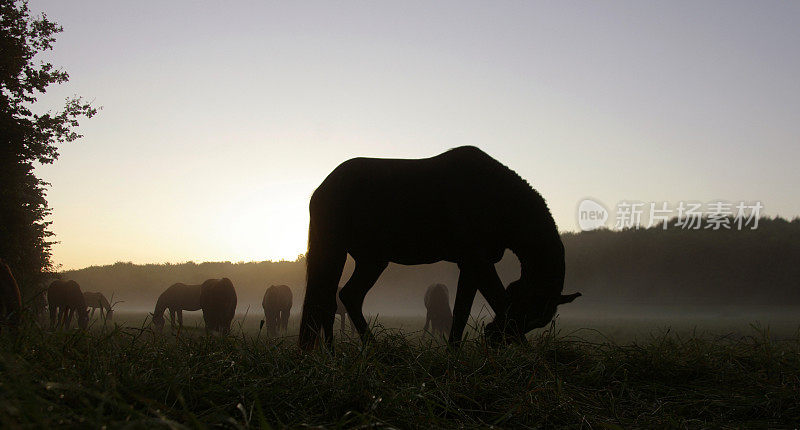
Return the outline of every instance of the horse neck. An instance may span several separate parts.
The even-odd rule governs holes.
[[[163,315],[164,312],[167,306],[166,301],[163,294],[158,298],[154,311],[154,315],[157,316]]]
[[[111,306],[109,302],[104,295],[101,295],[100,298],[101,306],[106,310],[111,310]]]
[[[544,295],[561,294],[563,287],[565,272],[564,248],[557,231],[548,232],[531,235],[533,239],[524,241],[511,249],[517,255],[521,265],[521,280],[532,282],[538,293]]]

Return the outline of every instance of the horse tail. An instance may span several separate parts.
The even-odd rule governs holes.
[[[337,307],[336,296],[338,282],[342,272],[346,258],[346,252],[333,240],[329,226],[330,217],[320,226],[323,217],[331,215],[315,209],[314,197],[312,197],[310,216],[308,246],[306,257],[306,290],[303,305],[299,337],[299,345],[301,349],[308,350],[314,348],[318,341],[321,329],[325,329],[326,334],[330,337]],[[327,342],[333,341],[328,338]]]

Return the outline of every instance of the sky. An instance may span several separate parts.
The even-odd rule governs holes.
[[[103,109],[79,128],[85,138],[62,146],[57,163],[36,168],[39,175],[51,184],[48,194],[56,240],[54,261],[66,269],[128,261],[139,263],[210,261],[292,260],[306,249],[309,195],[338,163],[354,157],[423,158],[463,145],[475,145],[516,171],[545,197],[561,231],[576,231],[578,202],[589,197],[612,210],[618,202],[760,201],[765,215],[800,216],[797,161],[800,157],[800,3],[771,1],[569,2],[301,2],[141,1],[133,2],[33,0],[29,6],[65,27],[52,51],[40,56],[69,72],[70,82],[50,89],[40,99],[39,110],[58,109],[66,97],[79,94]]]

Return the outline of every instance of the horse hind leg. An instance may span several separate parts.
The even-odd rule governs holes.
[[[371,336],[367,323],[363,315],[362,307],[365,296],[375,283],[389,263],[383,262],[377,262],[357,261],[354,272],[346,284],[341,290],[339,294],[341,300],[350,316],[351,322],[355,327],[363,341],[367,341]]]
[[[337,285],[342,273],[347,254],[344,250],[324,248],[320,250],[318,246],[315,250],[309,252],[307,259],[307,284],[302,313],[299,336],[299,343],[302,349],[312,349],[316,344],[320,335],[320,331],[324,330],[326,338],[326,344],[332,347],[332,328],[337,307],[336,300]]]
[[[52,330],[54,330],[57,324],[57,307],[52,305],[49,306],[50,328]]]
[[[62,306],[58,308],[58,317],[56,326],[59,328],[63,328],[66,321],[66,315],[68,311],[68,309],[67,308]]]
[[[284,329],[288,334],[288,327],[291,316],[291,308],[289,308],[286,312],[284,319]]]

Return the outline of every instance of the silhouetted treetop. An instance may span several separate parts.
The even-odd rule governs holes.
[[[44,93],[50,85],[65,83],[69,78],[68,73],[45,61],[36,60],[37,55],[52,49],[55,37],[63,29],[44,15],[31,17],[27,1],[0,0],[0,256],[9,263],[23,290],[28,290],[43,279],[52,268],[50,248],[53,242],[47,239],[53,235],[48,229],[50,222],[44,220],[51,213],[45,198],[47,184],[34,175],[34,163],[51,164],[59,157],[57,144],[73,141],[81,137],[76,130],[80,118],[93,116],[98,111],[79,97],[67,99],[61,111],[38,114],[32,111],[39,95]]]

